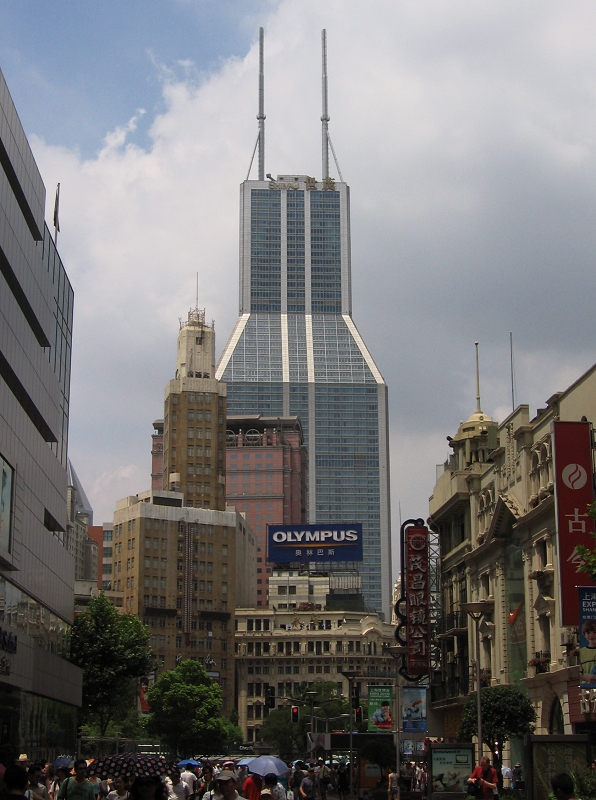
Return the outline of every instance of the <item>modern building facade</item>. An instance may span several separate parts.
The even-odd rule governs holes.
[[[68,552],[72,555],[75,565],[75,581],[91,581],[97,583],[98,573],[99,548],[97,542],[89,536],[89,528],[93,521],[93,511],[71,462],[69,459],[67,473],[67,520],[65,542]]]
[[[0,71],[0,613],[0,747],[6,752],[26,752],[31,759],[53,758],[62,752],[74,752],[77,708],[81,701],[82,673],[65,659],[69,630],[73,619],[74,563],[65,546],[67,519],[67,450],[72,324],[74,295],[65,270],[44,219],[45,188],[3,76]]]
[[[278,611],[273,609],[238,608],[236,612],[236,640],[235,645],[237,706],[240,725],[246,742],[259,742],[261,722],[268,714],[266,699],[269,687],[275,687],[277,708],[290,702],[304,684],[311,685],[316,682],[332,681],[336,684],[338,695],[348,695],[348,680],[342,673],[348,671],[361,671],[363,677],[354,682],[365,706],[367,693],[367,685],[393,683],[395,678],[395,664],[386,648],[394,642],[392,626],[381,621],[377,614],[353,614],[343,611],[313,610]]]
[[[257,606],[266,606],[268,602],[268,581],[271,570],[266,557],[266,526],[270,523],[286,524],[306,522],[307,486],[307,453],[299,417],[283,418],[257,416],[227,417],[226,444],[226,490],[228,503],[235,505],[246,517],[255,534],[257,545],[257,573],[255,577],[257,588]]]
[[[368,607],[390,618],[391,576],[387,386],[352,319],[350,196],[348,184],[325,176],[321,181],[306,175],[278,175],[276,180],[245,180],[240,190],[240,315],[219,362],[216,375],[228,385],[228,411],[230,415],[297,416],[301,420],[309,455],[308,522],[362,522],[364,532],[364,561],[359,566]]]
[[[553,422],[559,421],[596,421],[596,364],[563,392],[556,392],[532,418],[528,405],[520,405],[500,424],[478,410],[459,429],[450,442],[453,452],[442,467],[430,501],[430,518],[440,533],[443,617],[439,638],[442,648],[441,669],[432,682],[432,708],[443,717],[445,737],[455,737],[467,695],[476,689],[477,672],[482,686],[512,685],[526,692],[537,709],[536,734],[596,733],[596,726],[590,707],[582,709],[579,691],[578,628],[561,624],[561,597],[577,599],[576,586],[590,582],[580,572],[570,586],[563,582],[559,561],[560,537],[556,516]],[[488,601],[489,607],[480,624],[480,653],[475,653],[475,627],[461,608],[463,602]],[[522,759],[522,743],[513,741],[511,763]]]
[[[233,691],[233,639],[235,606],[256,603],[254,577],[256,566],[256,541],[243,516],[233,509],[222,511],[185,506],[183,493],[150,490],[118,501],[113,519],[110,573],[112,590],[107,594],[123,611],[136,614],[150,627],[150,642],[159,670],[172,669],[182,660],[189,658],[201,661],[213,679],[221,685],[224,701],[224,712],[231,711]],[[107,562],[104,545],[104,571]]]

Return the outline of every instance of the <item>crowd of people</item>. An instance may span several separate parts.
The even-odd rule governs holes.
[[[317,764],[299,761],[288,765],[287,773],[280,775],[272,773],[262,776],[252,773],[246,765],[237,767],[233,761],[213,764],[207,762],[196,768],[189,764],[180,768],[173,766],[165,777],[138,775],[132,779],[118,773],[103,780],[93,774],[93,769],[83,758],[54,767],[51,763],[31,762],[23,754],[16,763],[7,767],[0,766],[0,800],[94,800],[326,800],[328,791],[332,789],[338,792],[340,800],[347,800],[350,786],[349,772],[345,764],[326,764],[321,758]]]

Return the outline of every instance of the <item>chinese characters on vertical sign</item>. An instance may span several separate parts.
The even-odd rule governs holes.
[[[422,525],[405,528],[406,604],[407,671],[409,676],[421,676],[430,673],[430,629],[429,606],[430,595],[429,588],[429,538],[428,529]]]
[[[553,437],[554,446],[555,489],[557,524],[559,538],[561,620],[563,626],[578,626],[578,606],[576,588],[579,583],[589,584],[590,580],[586,573],[577,573],[580,560],[575,548],[580,543],[589,548],[593,548],[593,540],[590,534],[594,531],[594,521],[587,512],[587,506],[593,502],[592,454],[590,425],[586,422],[555,421]]]

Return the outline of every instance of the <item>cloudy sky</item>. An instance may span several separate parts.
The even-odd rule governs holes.
[[[320,174],[320,30],[328,29],[330,130],[344,178],[351,184],[354,318],[389,385],[394,535],[401,517],[426,516],[437,465],[448,455],[446,439],[475,408],[474,340],[480,341],[483,411],[501,420],[511,409],[508,332],[513,331],[517,401],[529,403],[532,414],[554,392],[565,388],[596,360],[593,296],[596,243],[596,4],[577,0],[501,0],[497,3],[457,0],[109,0],[93,3],[6,0],[0,7],[0,62],[48,189],[47,216],[51,219],[55,184],[61,181],[60,250],[75,291],[70,456],[94,507],[96,524],[111,519],[115,499],[149,488],[151,422],[162,415],[163,387],[174,371],[178,320],[194,302],[196,272],[200,274],[200,303],[215,320],[220,353],[237,316],[238,185],[246,176],[256,135],[258,25],[265,27],[267,172]]]

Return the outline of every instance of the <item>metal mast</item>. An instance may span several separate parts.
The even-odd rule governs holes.
[[[265,173],[265,124],[264,103],[264,29],[260,26],[259,33],[259,109],[257,117],[259,125],[258,142],[258,180],[263,182]]]
[[[476,413],[481,414],[480,389],[479,364],[479,353],[478,351],[479,343],[475,341],[476,357],[476,396],[477,404]]]
[[[326,30],[322,29],[322,114],[321,118],[322,124],[322,163],[323,181],[329,177],[329,141],[328,124],[329,120],[328,109],[328,92],[327,69],[327,59]]]

